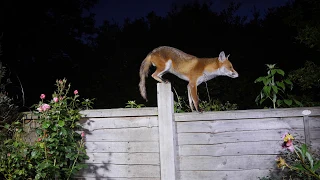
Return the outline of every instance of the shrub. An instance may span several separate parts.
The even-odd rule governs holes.
[[[57,90],[53,93],[52,97],[47,102],[45,94],[40,94],[41,101],[37,104],[33,106],[37,110],[33,113],[38,116],[37,123],[40,125],[36,128],[37,140],[32,146],[23,141],[21,137],[24,133],[22,124],[18,122],[5,126],[8,131],[15,131],[15,135],[11,139],[7,139],[1,147],[0,158],[0,171],[6,179],[65,179],[69,179],[80,170],[86,166],[83,162],[88,158],[84,144],[84,138],[85,134],[79,121],[82,117],[79,111],[84,108],[91,108],[92,100],[86,99],[82,101],[79,100],[79,94],[77,90],[73,90],[73,95],[69,97],[68,95],[71,85],[66,83],[66,79],[56,81]]]

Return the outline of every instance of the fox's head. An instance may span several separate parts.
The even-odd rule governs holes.
[[[224,51],[221,51],[218,58],[219,62],[219,70],[221,74],[219,75],[227,76],[233,78],[237,78],[239,75],[238,74],[233,67],[231,62],[228,60],[228,56],[229,58],[230,54],[226,57]]]

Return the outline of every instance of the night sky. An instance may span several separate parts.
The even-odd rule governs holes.
[[[139,69],[142,61],[151,50],[162,45],[171,46],[198,57],[216,57],[221,50],[231,55],[230,59],[239,74],[239,78],[233,79],[226,77],[219,77],[199,86],[199,96],[202,101],[218,99],[222,103],[230,102],[238,105],[238,109],[262,108],[270,105],[269,101],[259,106],[255,101],[261,90],[263,84],[254,83],[257,78],[266,74],[266,64],[275,64],[286,72],[286,78],[291,74],[295,75],[294,89],[289,92],[303,102],[305,106],[313,106],[320,101],[318,79],[320,70],[311,68],[317,66],[307,66],[309,75],[301,74],[297,69],[304,68],[306,61],[320,64],[320,43],[315,39],[319,39],[317,26],[314,31],[305,33],[305,27],[311,27],[318,24],[320,1],[316,0],[165,0],[77,0],[71,1],[58,0],[40,4],[36,1],[10,1],[6,16],[12,19],[0,44],[2,44],[4,64],[13,74],[8,73],[13,83],[7,90],[18,103],[23,104],[20,97],[25,96],[26,108],[38,102],[40,93],[51,94],[53,90],[55,80],[65,77],[80,93],[83,98],[95,98],[94,108],[102,109],[124,107],[128,101],[134,100],[139,104],[144,104],[148,107],[156,106],[156,81],[151,77],[154,67],[150,67],[150,75],[147,79],[148,103],[142,98],[139,92]],[[169,73],[163,77],[170,81],[180,97],[187,99],[186,88],[188,83]],[[240,9],[236,12],[226,12],[231,2],[240,3]],[[253,18],[254,6],[260,14],[259,18]],[[20,80],[24,90],[20,93]],[[309,83],[306,90],[304,85],[306,80]],[[246,21],[237,15],[248,17]],[[86,17],[89,12],[96,15]],[[178,9],[173,10],[173,5],[177,5]],[[187,2],[191,6],[184,6]],[[280,7],[269,11],[273,7]],[[110,22],[104,24],[105,19]],[[130,21],[126,22],[127,17]]]
[[[192,0],[134,0],[136,1],[128,0],[101,0],[92,10],[96,15],[96,27],[102,24],[104,20],[108,20],[113,22],[113,20],[121,25],[124,19],[128,17],[132,20],[138,18],[145,17],[149,12],[154,11],[157,15],[161,16],[165,16],[171,9],[173,2],[179,5]],[[266,9],[277,6],[284,5],[289,0],[234,0],[232,1],[238,3],[238,2],[242,3],[242,4],[238,12],[239,15],[244,15],[250,18],[254,5],[259,10],[261,10],[262,16]],[[213,10],[217,12],[227,7],[232,0],[214,0],[212,6]],[[200,0],[200,2],[204,2],[207,0]]]

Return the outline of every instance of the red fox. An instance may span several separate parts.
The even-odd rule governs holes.
[[[169,81],[161,77],[168,72],[173,74],[180,78],[189,82],[188,87],[187,85],[189,105],[192,111],[194,111],[193,106],[195,107],[195,110],[199,112],[199,100],[197,92],[197,86],[204,82],[214,78],[217,76],[227,76],[233,78],[237,78],[238,74],[233,68],[232,63],[228,60],[229,54],[226,58],[224,51],[220,52],[219,57],[211,58],[200,58],[186,53],[178,49],[172,47],[166,46],[161,46],[156,48],[146,56],[140,67],[140,80],[139,87],[141,96],[147,101],[147,97],[145,83],[145,78],[148,76],[150,65],[156,66],[156,69],[152,76],[154,79],[162,83],[166,83]]]

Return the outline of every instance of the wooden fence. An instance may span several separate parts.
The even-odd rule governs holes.
[[[87,117],[82,120],[86,133],[86,142],[87,152],[90,158],[86,163],[90,166],[77,175],[79,179],[130,180],[233,180],[256,180],[260,177],[267,176],[276,166],[275,160],[280,151],[284,151],[281,147],[282,140],[281,135],[286,132],[290,132],[297,139],[309,145],[314,149],[320,148],[320,107],[272,109],[241,110],[197,113],[173,113],[173,96],[170,83],[164,84],[158,83],[158,107],[133,109],[124,108],[116,109],[100,109],[83,111],[82,114]]]

